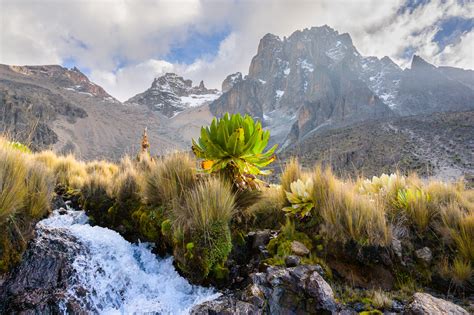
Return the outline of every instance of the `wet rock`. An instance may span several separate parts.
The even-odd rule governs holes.
[[[427,247],[425,247],[415,251],[415,254],[416,258],[422,261],[427,264],[428,264],[431,262],[432,258],[432,254],[431,250]]]
[[[263,292],[266,300],[266,312],[270,314],[285,314],[304,313],[315,314],[336,311],[337,307],[332,289],[329,285],[320,275],[317,271],[317,266],[304,265],[290,268],[274,267],[269,267],[265,273],[256,274],[252,278],[254,284],[258,286],[261,292]]]
[[[85,251],[74,237],[58,230],[38,229],[36,238],[30,244],[23,257],[21,264],[12,271],[0,288],[0,313],[9,313],[41,314],[60,313],[60,301],[69,312],[76,313],[81,309],[79,302],[72,297],[65,297],[70,280],[74,273],[72,265],[76,253]]]
[[[285,258],[285,265],[288,267],[294,267],[300,264],[301,259],[297,256],[295,255],[290,255]]]
[[[305,256],[309,254],[310,252],[308,248],[302,243],[298,241],[292,241],[291,246],[291,251],[296,255],[301,256]]]
[[[271,231],[267,229],[263,230],[261,230],[249,233],[249,237],[253,238],[252,239],[252,248],[255,249],[261,248],[262,246],[265,247],[268,243],[270,241],[270,237]]]
[[[266,271],[254,273],[249,276],[250,284],[243,290],[229,295],[225,295],[216,300],[198,305],[192,310],[191,314],[326,314],[330,314],[341,310],[340,306],[335,302],[333,291],[329,285],[319,273],[322,267],[315,265],[300,265],[298,266],[289,268],[279,267],[268,267]],[[343,314],[351,314],[349,310]]]
[[[466,315],[470,314],[461,307],[455,304],[445,300],[433,297],[429,294],[425,293],[415,293],[413,297],[413,301],[406,307],[404,314],[411,315],[434,314]]]
[[[236,314],[241,315],[254,315],[263,314],[261,310],[258,307],[247,302],[242,301],[231,296],[223,296],[215,300],[206,302],[196,306],[191,310],[190,315],[202,315],[207,314],[212,315],[216,314],[225,315],[232,315]]]

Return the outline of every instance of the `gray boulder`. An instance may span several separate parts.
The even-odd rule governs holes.
[[[406,307],[404,314],[411,315],[434,314],[464,315],[468,315],[469,313],[461,307],[450,302],[442,299],[436,298],[429,294],[425,293],[415,293],[413,297],[413,301]]]

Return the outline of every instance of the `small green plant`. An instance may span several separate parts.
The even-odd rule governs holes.
[[[9,142],[9,145],[13,148],[21,152],[26,153],[31,153],[31,150],[26,145],[19,142]]]
[[[421,189],[419,188],[406,188],[398,191],[396,203],[397,207],[405,213],[415,224],[418,229],[422,231],[426,229],[429,225],[432,214],[429,207],[429,203],[431,199],[430,195]]]
[[[309,179],[304,182],[299,179],[290,185],[290,192],[287,191],[286,194],[288,200],[292,205],[284,208],[283,207],[283,211],[287,212],[287,214],[302,218],[307,216],[311,214],[311,210],[315,207],[315,200],[313,200],[312,195],[313,183],[312,179]]]
[[[243,117],[239,114],[235,114],[229,115],[227,112],[221,119],[214,119],[209,127],[202,127],[200,137],[197,142],[193,138],[193,144],[192,149],[197,157],[203,159],[202,166],[203,170],[208,173],[220,172],[230,177],[239,188],[249,188],[253,189],[257,188],[261,182],[255,177],[258,175],[269,175],[270,171],[265,171],[261,169],[273,162],[275,158],[274,153],[278,145],[275,145],[264,153],[269,140],[270,135],[269,131],[263,131],[260,121],[255,122],[250,116],[246,115]]]

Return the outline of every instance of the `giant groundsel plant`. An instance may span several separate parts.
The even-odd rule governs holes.
[[[240,188],[258,188],[260,181],[255,177],[258,175],[269,175],[271,171],[261,169],[274,161],[275,157],[274,155],[277,145],[264,152],[269,140],[270,135],[270,131],[264,131],[260,122],[255,122],[248,114],[243,117],[239,114],[235,114],[229,115],[227,112],[222,118],[218,119],[214,118],[210,126],[201,128],[201,135],[197,142],[193,138],[193,144],[192,149],[197,157],[203,159],[202,166],[203,170],[208,173],[214,173],[219,172],[231,177],[234,183]]]

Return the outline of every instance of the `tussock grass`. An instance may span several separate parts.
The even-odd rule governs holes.
[[[59,156],[53,167],[53,172],[56,178],[57,182],[72,188],[81,188],[87,176],[86,168],[85,167],[85,163],[76,160],[73,155],[69,155],[65,156]]]
[[[362,245],[386,245],[389,241],[391,236],[385,216],[384,203],[380,199],[359,194],[357,190],[357,186],[351,182],[344,182],[336,178],[329,168],[324,169],[320,166],[316,166],[312,174],[313,186],[312,195],[316,205],[316,214],[322,217],[322,229],[328,238],[345,242],[352,240]]]
[[[22,252],[26,249],[26,245],[28,241],[32,236],[32,226],[49,212],[54,184],[53,177],[47,168],[42,164],[35,161],[27,147],[17,144],[12,146],[6,139],[0,138],[0,231],[0,271],[7,271],[21,259]]]
[[[188,153],[173,153],[161,159],[157,159],[149,164],[150,170],[143,174],[143,197],[146,203],[154,206],[169,205],[174,198],[180,198],[186,190],[191,189],[196,184],[196,162]]]
[[[471,262],[465,259],[458,257],[457,256],[454,260],[452,268],[452,281],[458,286],[463,286],[468,282],[472,280],[474,273]]]
[[[24,181],[28,170],[25,161],[19,153],[14,151],[14,149],[0,143],[0,219],[0,223],[4,223],[7,218],[23,208],[24,204],[24,200],[28,192],[27,188]]]
[[[302,169],[297,159],[298,158],[291,158],[285,166],[285,167],[280,177],[281,191],[283,201],[284,200],[286,200],[286,191],[290,191],[290,185],[294,182],[301,178],[302,178]]]
[[[173,222],[184,230],[191,230],[196,229],[203,232],[205,236],[209,231],[210,226],[215,222],[224,223],[228,223],[231,219],[235,209],[235,196],[232,192],[232,188],[230,183],[217,177],[206,177],[197,184],[191,189],[187,191],[183,194],[183,200],[181,204],[175,203],[173,210]]]
[[[128,159],[126,162],[122,162],[118,172],[113,176],[111,186],[111,194],[115,197],[118,202],[124,203],[128,200],[139,200],[140,198],[141,187],[140,184],[140,176],[133,164],[128,162]]]
[[[101,176],[109,177],[113,176],[117,173],[119,168],[116,164],[103,160],[93,160],[95,161],[88,162],[85,166],[85,170],[87,174],[97,173],[103,175]]]
[[[282,194],[282,186],[278,185],[271,185],[270,187],[261,189],[261,198],[255,203],[246,209],[245,210],[245,215],[250,217],[253,222],[253,225],[262,228],[278,229],[285,221],[285,216],[282,210],[287,203],[286,196]]]
[[[52,172],[43,165],[30,160],[28,163],[28,170],[26,179],[27,195],[25,199],[25,207],[29,212],[30,216],[36,219],[39,219],[45,216],[51,209],[51,199],[53,194],[54,182],[54,178]]]

